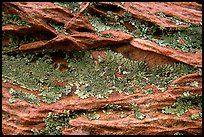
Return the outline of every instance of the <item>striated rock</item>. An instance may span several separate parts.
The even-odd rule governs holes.
[[[78,16],[71,13],[67,10],[55,5],[49,2],[37,3],[39,2],[32,3],[20,2],[14,3],[4,3],[3,6],[9,10],[11,10],[15,13],[19,13],[18,9],[27,14],[19,14],[20,17],[32,25],[32,29],[36,32],[45,33],[52,33],[57,36],[52,39],[45,41],[38,41],[26,44],[22,44],[17,50],[24,50],[47,49],[51,48],[52,49],[58,49],[70,51],[71,50],[81,50],[95,48],[101,46],[115,44],[124,44],[129,42],[133,37],[133,36],[126,34],[122,32],[113,31],[113,30],[101,32],[102,35],[110,34],[113,38],[98,37],[95,32],[93,28],[82,16]],[[56,21],[59,25],[59,23],[64,24],[64,29],[69,31],[70,35],[63,34],[59,34],[49,25],[49,21]],[[10,31],[17,32],[16,30],[12,30],[10,26],[6,25],[3,27],[3,31],[6,32]],[[20,31],[26,27],[24,27],[19,30]],[[15,7],[11,5],[16,5],[16,9]]]
[[[75,128],[71,128],[69,129],[65,128],[63,131],[63,135],[90,135],[90,133],[88,131],[84,130],[83,130],[79,128],[73,127]]]
[[[5,25],[2,26],[2,31],[4,32],[8,32],[17,33],[15,32],[20,33],[24,33],[25,34],[30,32],[28,31],[32,30],[28,28],[30,27],[25,26],[21,26],[9,24]]]
[[[95,132],[91,134],[110,135],[122,135],[126,134],[133,135],[137,134],[138,135],[151,135],[149,134],[156,135],[170,135],[176,132],[177,131],[187,132],[189,134],[194,134],[201,133],[201,129],[197,127],[202,123],[201,121],[197,123],[194,126],[192,125],[194,122],[186,117],[185,118],[186,120],[184,121],[180,118],[175,118],[171,116],[160,115],[156,117],[149,115],[151,116],[150,118],[146,118],[146,120],[141,121],[134,118],[128,117],[122,119],[116,120],[111,120],[111,118],[107,120],[97,120],[91,121],[81,117],[76,119],[70,120],[70,124],[73,126],[78,127],[82,127],[90,129],[94,131]],[[184,122],[186,126],[184,127],[181,125],[170,127],[173,124],[179,123],[182,121]]]
[[[89,33],[80,33],[69,36],[68,36],[64,34],[59,34],[58,36],[51,40],[47,41],[39,41],[27,44],[24,44],[19,47],[19,50],[26,50],[45,49],[58,49],[70,51],[73,50],[82,50],[94,48],[101,46],[109,45],[114,44],[124,44],[129,42],[133,37],[130,35],[126,34],[122,32],[119,33],[115,31],[105,31],[107,32],[102,32],[102,34],[107,34],[109,33],[116,37],[112,38],[100,38],[96,37],[96,35]],[[66,45],[63,43],[67,43]]]
[[[178,25],[175,20],[165,18],[158,14],[162,13],[167,16],[174,17],[178,18],[184,21],[188,21],[187,20],[194,24],[200,24],[202,21],[202,12],[200,11],[202,8],[201,4],[198,4],[194,2],[189,2],[185,3],[179,2],[125,2],[121,5],[120,6],[120,2],[115,2],[114,4],[122,8],[126,9],[130,12],[137,18],[144,20],[149,21],[165,28],[171,28],[186,27],[190,27],[187,25],[180,24]],[[102,2],[105,4],[110,4],[110,2],[105,2],[107,3]]]
[[[185,91],[189,91],[193,94],[201,94],[202,90],[202,86],[194,87],[182,87],[184,86],[169,87],[168,90],[162,93],[157,91],[156,93],[147,96],[144,94],[138,93],[127,96],[127,95],[117,93],[113,93],[108,99],[99,99],[92,97],[85,99],[81,99],[74,94],[69,95],[68,97],[64,97],[60,100],[55,103],[49,105],[41,102],[39,106],[20,100],[17,103],[11,104],[7,100],[12,97],[7,90],[12,87],[17,90],[19,87],[7,83],[3,83],[2,104],[3,124],[2,128],[4,134],[31,134],[30,129],[41,129],[45,126],[43,123],[42,118],[46,116],[49,112],[62,113],[64,109],[75,110],[89,110],[95,108],[100,108],[106,104],[116,104],[127,105],[131,103],[137,103],[138,107],[140,108],[141,112],[145,114],[146,118],[143,120],[139,120],[133,117],[133,114],[131,114],[127,117],[122,119],[119,117],[120,113],[116,114],[108,115],[103,116],[97,120],[87,120],[87,118],[80,117],[69,121],[71,126],[76,127],[75,129],[70,128],[63,130],[64,134],[88,134],[87,128],[89,132],[93,131],[95,132],[90,134],[171,134],[177,131],[182,131],[189,134],[201,134],[201,128],[202,120],[194,121],[188,118],[188,113],[180,118],[178,118],[173,115],[165,115],[156,111],[163,108],[162,107],[170,105]],[[180,126],[174,127],[169,127],[169,125],[179,123],[185,123],[185,127]],[[192,78],[194,78],[195,74],[189,76],[188,75],[189,79],[196,80]],[[179,83],[176,81],[181,81],[180,78],[171,83]],[[24,89],[20,88],[23,91],[27,92],[31,92]],[[147,126],[149,130],[144,130]],[[201,76],[198,80],[201,81]]]

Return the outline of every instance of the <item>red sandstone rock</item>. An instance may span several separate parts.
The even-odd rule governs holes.
[[[196,24],[200,24],[202,21],[202,12],[197,10],[197,9],[201,10],[202,7],[201,4],[198,4],[194,2],[188,2],[184,3],[178,2],[126,2],[122,5],[121,6],[120,2],[115,2],[114,1],[113,6],[114,4],[122,8],[126,9],[130,12],[137,18],[144,20],[149,21],[165,28],[171,28],[184,27],[188,27],[188,25],[177,25],[175,21],[156,15],[157,13],[161,12],[169,16],[177,17],[178,18],[185,21],[189,20],[191,23]],[[110,2],[100,2],[102,3],[110,5]]]
[[[30,27],[25,26],[21,26],[9,24],[4,25],[2,27],[2,31],[5,32],[11,32],[16,33],[14,32],[23,33],[25,34],[28,33],[30,29],[28,28]]]
[[[197,54],[190,53],[186,53],[166,47],[162,47],[155,43],[149,40],[135,38],[129,43],[133,46],[146,51],[152,51],[152,52],[164,55],[180,62],[183,62],[190,65],[197,67],[202,67],[202,53],[195,53]]]
[[[174,132],[180,130],[187,132],[190,134],[201,134],[201,120],[195,122],[191,120],[186,116],[182,116],[182,118],[178,118],[174,116],[170,115],[166,115],[158,112],[157,110],[162,108],[162,107],[171,105],[183,92],[188,91],[194,94],[201,94],[202,90],[202,87],[185,87],[179,86],[175,87],[171,87],[166,91],[162,93],[158,92],[151,94],[147,96],[145,94],[139,93],[133,94],[128,96],[123,94],[114,93],[107,99],[96,99],[95,97],[91,97],[86,99],[81,99],[76,95],[72,93],[71,95],[64,97],[60,100],[52,104],[40,103],[41,107],[24,101],[22,101],[12,104],[7,101],[11,96],[8,91],[9,88],[13,88],[16,90],[20,89],[25,92],[31,93],[32,92],[7,83],[3,83],[2,103],[3,121],[3,134],[31,134],[30,129],[41,129],[45,126],[43,123],[42,118],[46,116],[50,111],[56,113],[62,113],[64,109],[75,110],[89,110],[95,108],[99,108],[103,106],[108,103],[113,104],[127,105],[131,103],[137,103],[140,110],[149,117],[143,120],[139,120],[135,118],[131,115],[126,118],[122,120],[113,114],[112,116],[116,118],[115,120],[112,120],[107,117],[108,121],[100,120],[101,119],[91,121],[80,117],[76,119],[70,120],[71,126],[78,128],[87,129],[97,131],[97,134],[158,134],[162,133],[169,134]],[[175,127],[169,128],[167,123],[160,124],[165,120],[167,121],[171,119],[171,122],[183,121],[187,122],[185,127]],[[147,127],[152,130],[145,130],[140,131],[140,129]],[[110,130],[114,128],[119,129],[116,131]],[[73,129],[70,134],[75,133]],[[192,127],[192,123],[197,124]],[[131,123],[132,127],[129,127]],[[141,127],[139,129],[136,127]],[[162,98],[159,97],[162,96]]]
[[[94,134],[107,135],[113,134],[116,135],[122,135],[126,134],[133,135],[137,134],[138,135],[166,135],[171,135],[175,133],[177,131],[187,132],[189,134],[194,134],[201,133],[201,129],[196,127],[203,123],[200,121],[195,125],[191,125],[195,122],[187,117],[185,117],[186,120],[184,121],[180,118],[174,118],[176,117],[169,115],[170,116],[163,115],[165,114],[160,114],[160,115],[156,117],[146,118],[147,119],[141,121],[130,116],[122,119],[116,120],[93,120],[91,121],[84,117],[80,117],[69,121],[72,126],[78,127],[82,127],[87,128],[94,131]],[[177,125],[176,124],[176,122],[180,123],[181,121],[185,122],[186,126],[180,125],[171,127],[169,127],[173,124]],[[109,129],[111,130],[106,130]]]

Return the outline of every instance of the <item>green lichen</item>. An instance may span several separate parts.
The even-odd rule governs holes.
[[[123,106],[115,104],[107,104],[101,107],[103,113],[108,114],[113,114],[113,111],[116,110],[121,110],[119,111],[123,110]]]
[[[60,6],[64,8],[67,8],[68,6],[68,2],[53,2],[54,4]]]
[[[197,118],[202,118],[202,112],[198,112],[200,113],[193,114],[191,115],[191,119],[194,120],[199,119]]]
[[[90,109],[92,110],[88,110],[84,113],[82,113],[82,116],[86,116],[89,120],[95,120],[100,118],[100,116],[101,115],[97,114],[96,110],[97,111],[96,109]]]
[[[185,135],[181,132],[175,132],[174,135]]]
[[[72,13],[76,13],[80,11],[81,7],[80,4],[83,2],[54,2],[54,4],[60,6],[64,8],[68,8],[71,12]]]
[[[191,96],[189,92],[184,92],[182,96],[178,98],[176,102],[171,106],[166,106],[162,108],[162,113],[169,114],[175,114],[179,117],[180,117],[189,110],[187,109],[189,108],[193,108],[202,109],[202,96],[200,95]]]
[[[12,24],[20,26],[26,26],[31,27],[28,23],[21,19],[21,16],[20,18],[18,14],[13,14],[5,13],[3,10],[2,12],[2,24]]]
[[[68,34],[69,32],[68,31],[64,29],[64,24],[62,23],[60,23],[54,20],[50,20],[52,21],[49,21],[50,26],[54,28],[55,29],[57,33],[61,33]]]
[[[98,34],[97,32],[98,37],[104,37],[109,38],[113,38],[113,35],[110,33],[104,34],[104,35],[98,32]]]
[[[189,84],[189,85],[193,87],[198,87],[198,82],[196,81],[192,82]]]
[[[14,97],[11,99],[9,99],[9,102],[13,103],[17,101],[13,99],[15,98],[19,98],[19,99],[27,101],[27,102],[36,104],[40,105],[39,102],[40,104],[40,99],[38,99],[38,97],[32,94],[26,93],[21,91],[15,90],[11,88],[10,90],[9,88],[9,93]]]
[[[3,38],[5,37],[9,37],[9,45],[2,45],[2,50],[11,50],[17,48],[22,44],[24,44],[36,41],[38,40],[38,38],[34,36],[30,35],[17,35],[13,33],[10,33],[6,34],[8,33],[3,33]]]
[[[122,111],[120,117],[120,118],[124,118],[130,115]]]
[[[42,120],[44,121],[46,126],[45,128],[41,130],[31,129],[31,131],[32,131],[34,135],[62,135],[62,128],[66,128],[69,127],[69,120],[72,119],[76,118],[77,116],[78,115],[74,112],[69,110],[64,110],[64,112],[59,114],[55,114],[51,112],[48,113],[47,117]]]
[[[79,12],[82,7],[81,8],[81,3],[83,2],[68,2],[68,5],[69,9],[72,13],[76,13]]]
[[[41,54],[37,55],[17,53],[13,55],[5,54],[2,55],[2,76],[4,81],[8,81],[12,83],[17,84],[24,88],[31,90],[36,90],[42,92],[38,95],[42,97],[43,102],[51,103],[55,102],[60,99],[64,95],[69,95],[73,86],[76,86],[76,90],[73,92],[81,98],[87,98],[91,96],[94,96],[98,98],[108,98],[113,91],[122,92],[128,95],[140,92],[134,89],[135,86],[144,90],[145,86],[150,84],[156,86],[161,89],[166,87],[174,80],[179,77],[195,72],[197,69],[184,64],[178,64],[178,63],[173,66],[169,65],[163,66],[156,66],[152,69],[148,68],[145,62],[141,62],[135,61],[125,58],[122,54],[107,50],[104,58],[99,56],[99,61],[94,61],[89,51],[74,51],[69,53],[65,53],[67,62],[68,62],[68,67],[67,71],[62,72],[58,70],[55,70],[52,64],[53,60],[51,55],[47,54]],[[55,80],[62,82],[66,81],[67,85],[63,86],[59,86],[54,83]],[[116,77],[116,73],[122,75],[122,77]],[[43,85],[48,86],[44,89]]]
[[[123,15],[119,16],[112,17],[112,12],[107,10],[108,16],[104,17],[98,17],[94,15],[92,15],[88,13],[84,14],[89,17],[91,25],[95,28],[96,31],[101,32],[99,31],[112,30],[119,30],[130,34],[137,38],[144,38],[155,42],[164,47],[169,46],[174,49],[179,49],[183,51],[184,52],[194,52],[192,53],[202,52],[202,45],[201,47],[202,39],[202,24],[200,25],[194,25],[189,23],[189,21],[182,21],[175,17],[172,17],[168,16],[168,17],[162,13],[158,13],[158,15],[172,20],[178,25],[181,24],[187,24],[191,26],[188,28],[169,29],[161,27],[153,23],[138,19],[133,17],[131,13],[129,11],[125,10]],[[128,23],[135,29],[129,30],[125,27],[124,23]],[[159,39],[155,38],[159,36]]]
[[[16,97],[12,97],[11,99],[10,97],[8,101],[11,103],[13,103],[17,102],[15,98]]]
[[[70,62],[68,67],[69,67],[68,71],[74,75],[76,80],[78,80],[73,83],[77,86],[77,90],[75,91],[75,95],[76,94],[82,98],[86,98],[90,96],[94,96],[98,98],[106,98],[114,91],[123,91],[127,93],[130,92],[134,93],[138,91],[133,90],[132,88],[135,84],[130,82],[126,80],[122,80],[118,78],[116,78],[115,74],[116,74],[115,70],[121,65],[125,63],[125,60],[127,63],[127,60],[120,54],[115,53],[107,50],[106,54],[105,59],[101,58],[100,57],[98,62],[94,62],[90,57],[90,53],[85,53],[84,57],[82,59],[78,60],[76,59],[72,60],[68,60],[68,62]]]
[[[145,95],[152,94],[153,93],[153,89],[151,88],[148,89],[143,91],[143,94],[147,94]]]
[[[145,114],[141,113],[141,112],[138,108],[136,103],[131,103],[130,105],[132,109],[134,112],[135,118],[143,120],[141,119],[144,119],[146,117]]]
[[[183,21],[179,19],[174,16],[170,16],[165,14],[161,12],[157,12],[159,13],[154,14],[160,16],[161,17],[169,19],[175,21],[176,25],[186,24],[190,24],[189,21]]]
[[[2,79],[4,82],[8,82],[19,85],[24,88],[41,92],[37,95],[42,97],[42,99],[38,101],[38,97],[31,94],[24,93],[20,91],[9,90],[13,97],[9,99],[9,103],[15,103],[17,98],[33,103],[41,101],[48,103],[52,103],[57,101],[64,95],[69,95],[72,90],[76,88],[75,92],[81,99],[93,96],[99,98],[108,98],[111,93],[115,91],[129,95],[139,92],[133,88],[136,87],[141,88],[146,95],[152,93],[152,88],[147,91],[144,90],[147,85],[153,85],[163,92],[165,91],[170,83],[179,77],[199,71],[199,74],[202,75],[202,70],[180,63],[172,65],[155,66],[152,70],[148,68],[145,62],[134,61],[126,58],[121,54],[110,50],[106,50],[104,59],[100,56],[98,57],[99,61],[94,61],[89,51],[75,51],[64,53],[68,62],[68,68],[66,72],[61,72],[52,65],[53,63],[52,55],[50,54],[48,48],[47,52],[34,55],[17,52],[10,54],[2,54]],[[199,30],[202,26],[191,25],[189,29],[167,29],[157,26],[152,23],[133,18],[133,16],[126,10],[122,16],[114,16],[113,11],[107,10],[108,16],[104,18],[94,16],[86,12],[83,14],[88,16],[92,25],[98,32],[98,36],[112,38],[111,34],[102,35],[100,31],[113,29],[114,30],[119,30],[130,34],[137,38],[145,38],[156,42],[161,46],[169,46],[176,49],[180,49],[186,52],[188,51],[197,52],[202,51],[200,46],[201,40],[201,34]],[[39,130],[30,130],[36,135],[62,135],[62,128],[69,127],[69,120],[77,117],[76,111],[69,111],[59,114],[49,113],[47,117],[43,119],[46,125],[46,128]],[[170,107],[164,107],[161,112],[168,114],[176,114],[178,117],[185,113],[188,108],[202,107],[202,100],[201,96],[192,96],[187,92],[181,97]],[[3,47],[3,49],[13,49],[19,47],[20,44],[35,41],[34,39],[25,38],[13,35],[10,44],[9,48]],[[116,110],[122,111],[120,117],[123,118],[129,115],[123,112],[124,106],[112,104],[107,104],[100,109],[107,114],[111,114]],[[54,4],[70,9],[71,13],[76,13],[81,9],[80,2],[54,2]],[[6,15],[2,11],[2,20],[3,24],[13,24],[16,20],[18,25],[24,25],[24,23],[19,23],[18,16]],[[68,30],[64,30],[64,24],[54,21],[50,21],[49,25],[55,29],[57,33],[61,33],[68,34]],[[132,103],[130,106],[134,113],[135,117],[142,120],[146,116],[138,109],[137,104]],[[89,110],[81,115],[87,116],[91,121],[101,117],[97,114],[97,110]],[[54,83],[54,79],[60,82],[67,82],[66,86],[59,86]],[[125,27],[124,23],[129,23],[134,28],[132,32]],[[201,117],[202,112],[191,116],[192,120]],[[99,6],[104,5],[92,1],[91,6]],[[181,38],[186,42],[185,46],[179,42],[179,38]],[[184,23],[177,19],[169,17],[177,22],[179,24]],[[198,86],[197,82],[189,84],[192,86]],[[154,38],[159,35],[160,40]],[[122,77],[117,77],[116,74],[122,75]],[[183,133],[177,132],[174,135]],[[12,19],[9,21],[7,16]],[[160,13],[161,16],[167,16]],[[122,6],[125,3],[121,2]]]
[[[175,86],[184,86],[197,87],[200,85],[198,84],[202,84],[196,81],[192,81],[194,82],[190,82],[177,84],[173,85]]]
[[[202,69],[200,67],[198,70],[199,75],[202,76]]]
[[[32,91],[38,91],[42,92],[38,95],[43,97],[41,101],[45,102],[50,103],[56,102],[63,94],[67,95],[71,92],[71,88],[69,85],[63,86],[59,86],[54,83],[54,80],[63,81],[62,78],[64,78],[63,73],[59,71],[54,71],[54,69],[52,65],[51,66],[52,60],[51,56],[47,55],[45,55],[41,58],[36,58],[38,57],[31,54],[21,54],[23,53],[15,55],[17,57],[16,58],[11,55],[9,56],[6,54],[2,55],[2,61],[3,59],[2,68],[2,72],[3,72],[2,76],[3,80],[9,82],[20,85],[22,87]],[[47,88],[43,88],[43,84],[47,86]]]

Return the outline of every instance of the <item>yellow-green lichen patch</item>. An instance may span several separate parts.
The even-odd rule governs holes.
[[[108,114],[113,114],[113,111],[116,110],[121,110],[119,111],[123,110],[123,106],[115,104],[107,104],[101,107],[103,113]]]
[[[129,105],[131,106],[131,107],[134,112],[134,114],[135,118],[143,120],[141,119],[144,119],[146,117],[145,114],[141,113],[139,109],[138,108],[136,103],[133,103]]]
[[[116,15],[114,19],[107,17],[103,19],[100,18],[96,16],[92,16],[91,14],[85,12],[84,14],[88,16],[90,20],[91,25],[95,28],[96,32],[97,30],[98,32],[112,29],[113,30],[119,30],[124,32],[128,32],[127,28],[124,25],[124,21],[117,16]]]
[[[10,99],[9,100],[10,103],[14,103],[17,101],[13,99],[18,98],[19,98],[19,99],[27,101],[27,102],[36,104],[40,105],[39,102],[40,104],[40,99],[38,99],[38,97],[32,94],[22,92],[22,91],[15,90],[11,88],[10,90],[9,88],[9,93],[14,97]]]
[[[189,108],[193,108],[200,109],[201,111],[202,107],[202,96],[200,95],[191,96],[189,92],[184,92],[182,96],[178,98],[176,102],[171,106],[166,106],[162,108],[162,113],[169,114],[175,114],[179,117],[180,117],[189,110],[187,109]]]
[[[11,99],[10,97],[8,101],[11,103],[13,103],[17,102],[15,98],[16,97],[12,97]]]
[[[2,57],[3,62],[2,63],[2,75],[3,81],[12,82],[10,83],[16,84],[22,87],[32,91],[38,91],[42,92],[38,95],[43,97],[41,101],[49,103],[56,102],[62,95],[63,94],[67,95],[71,92],[69,86],[59,86],[54,83],[54,80],[58,79],[63,78],[63,73],[59,71],[54,71],[54,69],[51,63],[52,63],[52,58],[48,55],[44,55],[41,57],[28,54],[18,53],[20,54],[13,55],[3,54]],[[47,85],[47,88],[44,88],[43,85]]]
[[[129,63],[125,63],[124,61],[128,62],[128,59],[126,59],[120,54],[115,53],[111,51],[107,51],[104,59],[100,57],[98,62],[92,60],[90,55],[88,52],[84,54],[83,58],[79,59],[68,59],[69,65],[68,64],[69,69],[67,70],[76,77],[72,77],[76,80],[74,81],[73,81],[77,88],[76,92],[74,93],[81,97],[79,98],[86,98],[90,96],[94,96],[98,98],[106,98],[114,91],[130,92],[133,93],[138,92],[132,89],[132,88],[135,84],[136,83],[131,82],[131,78],[129,81],[125,79],[120,79],[115,76],[116,74],[116,69],[123,64],[124,66]],[[143,69],[142,64],[138,64],[142,67]],[[122,68],[120,72],[123,72]],[[128,64],[131,65],[131,63]]]
[[[176,22],[176,25],[185,24],[189,24],[189,21],[183,21],[173,16],[166,15],[163,13],[161,12],[159,12],[154,15],[158,15],[158,16],[172,20]]]
[[[198,85],[203,83],[195,81],[194,81],[185,83],[177,84],[174,85],[178,86],[185,86],[196,87],[200,86]]]
[[[71,91],[71,90],[74,85],[77,89],[73,92],[81,98],[87,98],[91,96],[99,98],[108,98],[110,94],[114,91],[127,94],[127,95],[132,94],[139,92],[135,88],[135,87],[143,89],[147,85],[151,85],[159,87],[160,89],[168,86],[171,82],[177,78],[197,71],[196,69],[188,65],[178,63],[173,66],[169,65],[161,66],[156,66],[152,69],[148,68],[145,62],[141,62],[135,61],[125,58],[122,54],[107,50],[105,53],[105,57],[103,58],[99,56],[98,61],[94,61],[89,51],[74,51],[66,53],[66,59],[68,63],[68,67],[67,71],[62,72],[58,70],[55,70],[52,64],[53,62],[52,55],[47,53],[47,54],[40,53],[35,55],[30,54],[26,54],[18,52],[10,54],[2,54],[2,75],[3,81],[8,81],[12,83],[20,85],[20,86],[29,90],[37,90],[41,92],[38,96],[42,96],[42,101],[49,103],[55,102],[61,98],[63,94],[68,95]],[[67,82],[66,86],[59,86],[54,83],[55,80],[62,82]],[[123,77],[116,77],[117,74],[121,75]],[[45,85],[48,88],[44,88]]]
[[[64,29],[64,24],[62,23],[57,22],[54,20],[50,20],[52,21],[49,21],[50,26],[54,28],[55,29],[57,33],[61,33],[68,34],[68,31]]]
[[[92,110],[87,110],[87,111],[81,114],[81,116],[85,116],[90,120],[95,120],[100,118],[100,116],[101,115],[97,114],[96,110],[97,112],[97,109],[90,109]]]
[[[68,2],[53,2],[54,4],[62,7],[67,8],[68,6]]]
[[[143,91],[144,92],[142,93],[147,95],[148,94],[152,94],[153,93],[153,89],[151,88],[148,89]]]
[[[28,23],[21,19],[18,14],[12,14],[6,13],[2,11],[2,24],[12,24],[20,26],[26,26],[31,27]]]
[[[191,115],[191,119],[194,120],[199,119],[197,118],[202,118],[202,112],[198,112],[200,113],[193,114]]]
[[[200,67],[198,70],[200,76],[202,76],[202,69]]]
[[[24,44],[36,41],[38,40],[38,38],[34,36],[30,35],[17,35],[13,33],[3,33],[3,39],[7,37],[9,38],[9,42],[8,44],[10,45],[2,45],[2,50],[11,50],[17,48],[22,44]]]
[[[175,132],[174,135],[185,135],[181,132]]]
[[[68,110],[64,110],[64,113],[59,114],[55,114],[51,112],[48,113],[47,117],[42,120],[45,122],[46,126],[45,128],[41,130],[31,129],[31,131],[32,131],[34,135],[62,135],[62,128],[67,127],[69,127],[69,120],[77,117],[77,114],[75,112]]]
[[[130,115],[122,111],[120,117],[120,118],[124,118]]]
[[[54,4],[60,6],[64,8],[68,8],[72,13],[76,13],[80,11],[81,7],[80,4],[83,2],[54,2]]]

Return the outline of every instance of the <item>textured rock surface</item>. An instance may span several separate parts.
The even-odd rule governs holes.
[[[152,22],[160,26],[167,27],[187,27],[187,25],[177,25],[176,22],[169,19],[164,18],[154,14],[161,12],[169,16],[173,16],[179,18],[183,20],[188,20],[193,23],[195,24],[199,24],[202,20],[201,18],[202,16],[202,12],[194,10],[195,8],[201,10],[202,8],[203,7],[199,4],[195,3],[191,3],[173,2],[159,2],[161,3],[155,2],[151,2],[145,3],[147,2],[140,2],[130,3],[126,2],[128,3],[124,3],[122,7],[125,9],[127,9],[135,16],[144,20]]]
[[[38,91],[32,91],[11,82],[2,82],[2,130],[4,135],[32,135],[34,130],[42,131],[42,133],[36,131],[36,134],[50,134],[81,135],[98,134],[105,135],[110,134],[121,135],[125,134],[146,135],[156,135],[160,134],[167,135],[179,134],[192,135],[198,135],[202,134],[202,118],[198,117],[194,118],[191,117],[203,112],[199,107],[199,100],[202,96],[202,72],[200,73],[202,66],[202,52],[184,52],[180,50],[162,46],[154,41],[147,39],[142,36],[135,37],[129,30],[137,30],[134,25],[130,25],[130,21],[125,21],[123,25],[129,29],[125,31],[110,29],[103,29],[108,26],[102,26],[98,25],[99,32],[92,23],[98,23],[97,20],[91,22],[88,17],[90,14],[82,15],[85,12],[112,18],[108,12],[112,10],[111,15],[120,16],[126,11],[132,14],[132,17],[158,25],[155,32],[159,29],[158,33],[166,29],[186,29],[191,27],[191,25],[199,25],[202,21],[202,5],[194,2],[127,2],[123,3],[119,2],[99,2],[99,5],[89,2],[84,2],[80,3],[81,8],[76,14],[67,8],[50,2],[3,2],[2,5],[3,12],[11,14],[18,14],[20,18],[27,22],[27,25],[19,25],[15,19],[13,23],[3,23],[2,30],[4,34],[2,42],[5,47],[9,47],[9,42],[15,39],[10,36],[5,34],[13,34],[18,36],[33,35],[37,39],[19,42],[9,49],[3,49],[2,53],[9,56],[20,51],[35,53],[42,51],[48,51],[56,52],[52,63],[55,65],[61,64],[60,71],[67,71],[69,64],[61,55],[59,51],[91,50],[92,59],[96,62],[100,62],[101,58],[105,58],[105,49],[97,50],[94,48],[105,48],[109,46],[113,50],[121,53],[127,58],[138,61],[146,61],[149,68],[159,65],[182,63],[195,67],[198,71],[177,78],[170,82],[167,88],[160,89],[156,85],[147,83],[146,89],[137,88],[137,92],[129,95],[115,91],[107,98],[88,97],[83,99],[75,94],[76,89],[72,89],[68,95],[62,95],[59,100],[53,103],[40,102],[38,105],[18,98],[13,102],[10,89],[17,90],[34,95],[39,99],[43,97],[38,95],[42,92]],[[186,97],[188,103],[183,106],[194,105],[197,107],[189,107],[179,108],[185,112],[166,112],[176,102],[184,102]],[[56,122],[63,123],[60,128],[54,124],[46,122],[46,116],[48,120]],[[55,80],[54,83],[60,86],[65,86],[68,82]],[[120,68],[117,69],[116,78],[122,79],[126,72],[119,74]],[[173,16],[185,22],[187,19],[190,23],[178,24],[177,19],[172,19]],[[116,108],[107,108],[107,104],[115,105]],[[70,110],[70,113],[64,116],[64,110]],[[57,116],[50,118],[50,112],[56,114]],[[88,118],[92,112],[95,117]],[[46,90],[50,85],[43,85]],[[69,121],[61,120],[68,117]],[[151,89],[153,93],[146,93]],[[171,18],[165,18],[167,15]],[[143,80],[144,84],[147,81]],[[148,79],[147,77],[141,79]]]

